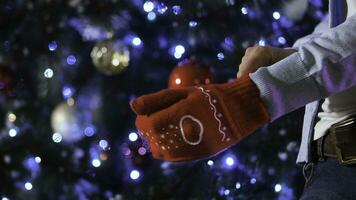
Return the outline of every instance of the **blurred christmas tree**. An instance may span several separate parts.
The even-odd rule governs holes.
[[[291,46],[296,39],[311,32],[313,28],[326,14],[328,2],[320,0],[296,0],[282,1],[252,0],[234,1],[192,0],[180,1],[106,0],[97,1],[81,0],[62,1],[58,0],[3,0],[0,4],[0,145],[0,196],[1,200],[32,199],[173,199],[297,199],[303,184],[300,169],[295,163],[301,129],[302,110],[298,110],[261,129],[255,134],[229,150],[209,160],[182,164],[173,164],[152,159],[144,142],[139,139],[134,126],[134,114],[130,111],[129,102],[136,96],[166,88],[169,74],[178,61],[194,56],[214,67],[216,82],[225,82],[235,76],[239,62],[246,47],[254,45],[271,45],[281,47]]]

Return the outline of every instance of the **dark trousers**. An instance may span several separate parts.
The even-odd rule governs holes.
[[[340,165],[336,159],[332,158],[327,158],[323,161],[315,162],[311,162],[304,165],[303,170],[303,174],[306,180],[303,193],[300,200],[356,200],[356,165],[344,166]]]

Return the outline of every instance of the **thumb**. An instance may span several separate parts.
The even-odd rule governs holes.
[[[131,107],[134,112],[139,115],[149,115],[153,113],[166,108],[174,104],[187,96],[187,91],[184,89],[166,89],[152,94],[140,96],[131,103]]]

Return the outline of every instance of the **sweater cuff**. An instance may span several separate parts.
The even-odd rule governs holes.
[[[224,99],[224,105],[227,113],[231,114],[230,118],[238,129],[240,131],[236,131],[236,133],[251,133],[263,124],[270,121],[267,109],[260,97],[259,90],[251,79],[247,73],[241,77],[233,82],[225,84],[226,85],[222,88],[228,98]],[[238,137],[243,138],[243,135],[239,135]]]
[[[321,96],[315,80],[309,75],[299,54],[297,52],[269,67],[261,67],[256,72],[248,74],[257,87],[260,93],[260,97],[267,107],[271,122],[282,116],[299,108],[312,101],[316,100]]]

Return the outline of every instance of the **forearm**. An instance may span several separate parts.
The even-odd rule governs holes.
[[[297,52],[275,64],[268,67],[261,68],[254,73],[249,74],[251,78],[259,88],[261,97],[267,106],[272,121],[283,115],[303,106],[308,103],[316,100],[324,98],[332,94],[340,92],[356,85],[356,27],[356,16],[354,15],[347,20],[346,22],[335,28],[327,31],[319,37],[313,39],[300,45]]]

